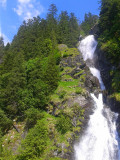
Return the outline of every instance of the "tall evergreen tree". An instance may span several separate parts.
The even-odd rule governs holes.
[[[50,39],[52,37],[50,36],[52,31],[53,32],[54,32],[55,35],[57,32],[57,8],[55,4],[51,4],[48,10],[47,19],[47,31],[49,35]]]
[[[62,11],[60,15],[59,16],[58,32],[58,43],[63,43],[68,44],[69,38],[69,17],[67,11]]]
[[[84,20],[81,24],[80,26],[81,28],[85,33],[85,35],[88,35],[91,28],[96,24],[98,20],[98,16],[97,15],[93,15],[93,14],[89,12],[88,14],[86,13],[85,12]]]
[[[69,33],[70,31],[69,36],[69,46],[72,47],[74,46],[75,48],[78,41],[78,38],[80,34],[80,32],[79,25],[77,19],[74,14],[75,13],[72,13],[70,14],[69,25],[70,30]]]
[[[4,52],[4,42],[3,37],[0,37],[0,57],[2,57]]]

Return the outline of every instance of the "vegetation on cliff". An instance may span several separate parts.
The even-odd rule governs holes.
[[[120,44],[119,46],[120,42],[120,1],[116,0],[101,0],[101,7],[99,22],[100,38],[98,39],[99,43],[99,45],[101,48],[106,54],[106,56],[111,63],[113,67],[110,73],[112,77],[111,92],[115,94],[113,95],[117,98],[116,99],[120,101]]]

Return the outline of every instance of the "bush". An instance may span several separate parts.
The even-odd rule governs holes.
[[[2,131],[0,129],[0,155],[1,157],[2,149]]]
[[[5,134],[10,128],[12,124],[12,121],[5,115],[4,110],[3,112],[0,108],[0,128],[2,133]]]
[[[61,91],[59,94],[59,98],[61,99],[64,98],[64,97],[66,93],[65,91]]]
[[[65,134],[66,132],[71,130],[72,126],[72,124],[70,118],[68,116],[64,115],[61,114],[58,119],[56,126],[58,131],[62,133],[60,134]]]
[[[37,109],[35,108],[31,108],[29,109],[25,112],[26,116],[26,126],[28,129],[33,127],[37,122],[37,120],[39,120],[43,117],[42,113]]]
[[[81,87],[77,87],[75,93],[78,94],[82,94],[83,93],[83,89]]]
[[[57,53],[55,53],[56,65],[59,65],[61,58],[61,53],[58,51],[54,51]]]
[[[27,135],[25,139],[22,143],[21,148],[22,146],[20,153],[21,151],[20,155],[18,155],[17,159],[21,160],[25,160],[32,159],[40,158],[40,157],[43,153],[44,152],[47,145],[49,139],[48,137],[48,133],[47,126],[43,120],[39,120],[35,126],[34,128],[30,129],[28,134]]]

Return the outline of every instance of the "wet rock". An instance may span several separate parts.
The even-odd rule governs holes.
[[[88,74],[85,81],[85,86],[87,87],[88,91],[93,92],[95,92],[93,91],[98,89],[99,90],[100,87],[99,80],[91,74]],[[98,92],[99,92],[100,91],[98,91]]]
[[[106,104],[111,108],[111,110],[120,114],[120,102],[116,101],[116,99],[112,97],[108,96],[107,96],[106,100]]]
[[[87,99],[83,96],[79,95],[81,96],[76,96],[74,100],[74,103],[76,103],[83,107],[87,105],[88,101],[88,99]]]
[[[104,51],[100,50],[101,49],[97,47],[95,53],[96,58],[95,61],[95,67],[100,70],[101,76],[101,77],[106,88],[106,90],[109,90],[110,89],[112,77],[110,76],[110,72],[112,68],[111,64],[109,63],[106,57],[106,53]]]

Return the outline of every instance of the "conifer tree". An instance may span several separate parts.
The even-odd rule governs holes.
[[[58,32],[58,43],[61,43],[68,44],[69,38],[69,17],[67,11],[62,11],[60,15],[59,16]]]
[[[0,57],[2,57],[4,52],[4,42],[3,37],[0,37]]]

